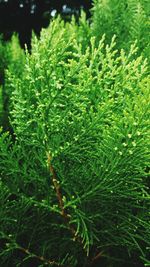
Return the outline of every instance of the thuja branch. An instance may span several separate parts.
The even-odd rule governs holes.
[[[104,254],[104,251],[100,251],[97,255],[96,253],[96,257],[95,255],[90,261],[88,265],[88,267],[90,267],[95,266],[95,265],[99,260],[100,258],[104,256],[103,252]]]
[[[74,227],[70,225],[70,221],[71,215],[69,214],[68,213],[65,208],[64,205],[62,194],[59,181],[58,181],[56,173],[54,168],[51,162],[52,160],[52,158],[49,152],[47,152],[47,159],[48,167],[50,174],[52,178],[52,180],[56,194],[58,200],[60,211],[61,209],[61,214],[63,218],[65,223],[68,227],[69,228],[71,233],[73,237],[73,240],[77,240],[82,246],[83,248],[83,241],[80,236],[77,235]]]
[[[47,152],[47,159],[48,167],[50,174],[52,178],[52,180],[57,197],[59,205],[60,211],[61,209],[61,214],[64,219],[65,222],[69,228],[73,236],[73,239],[76,240],[82,245],[83,249],[84,250],[85,250],[83,246],[83,241],[80,236],[79,237],[76,233],[76,231],[73,226],[70,225],[70,214],[68,214],[64,206],[63,198],[60,186],[60,184],[57,177],[55,170],[51,162],[52,160],[52,158],[49,152]],[[96,256],[91,259],[89,259],[89,264],[87,265],[92,267],[103,255],[103,252],[99,252]]]
[[[33,253],[27,249],[23,247],[19,246],[17,248],[26,254],[37,259],[42,262],[46,264],[53,265],[61,267],[65,266],[63,265],[62,265],[57,262],[53,260],[47,259],[42,256],[37,255]]]
[[[69,220],[69,216],[70,217],[68,213],[66,211],[64,207],[64,204],[62,195],[60,187],[59,182],[57,179],[56,173],[54,168],[51,163],[52,159],[50,153],[47,153],[47,156],[48,168],[51,175],[53,184],[55,189],[58,201],[60,210],[61,210],[61,214],[63,217],[66,223],[67,222],[68,224]]]
[[[3,232],[2,238],[4,238],[8,240],[8,242],[6,244],[7,250],[10,247],[11,250],[13,250],[17,249],[21,251],[25,254],[29,256],[27,257],[34,258],[35,258],[40,261],[47,265],[53,265],[61,267],[63,267],[65,266],[59,263],[54,260],[47,259],[44,257],[36,254],[32,252],[27,248],[25,248],[20,245],[14,240],[12,239],[10,235],[9,236],[4,234]]]
[[[51,162],[52,161],[52,157],[51,157],[50,153],[47,152],[47,156],[48,168],[52,178],[52,180],[55,190],[59,205],[60,211],[61,209],[61,214],[64,220],[66,225],[67,225],[70,230],[71,233],[73,237],[73,240],[77,240],[80,244],[82,247],[84,251],[86,249],[83,246],[83,242],[82,238],[78,235],[77,236],[76,231],[73,226],[70,225],[70,214],[68,214],[64,206],[64,204],[61,190],[59,181],[58,180],[55,170]],[[89,266],[93,266],[99,259],[102,255],[103,252],[99,252],[96,256],[91,259],[89,259],[90,263]]]

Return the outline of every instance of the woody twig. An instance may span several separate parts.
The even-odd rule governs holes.
[[[52,180],[55,190],[58,201],[58,202],[62,217],[63,217],[65,223],[68,227],[72,235],[74,240],[77,240],[81,245],[83,242],[80,236],[77,235],[76,232],[75,228],[70,224],[70,219],[71,217],[66,210],[64,206],[63,198],[59,182],[57,178],[57,176],[54,168],[51,162],[52,161],[52,157],[51,157],[50,153],[47,153],[47,158],[48,168],[52,178]]]

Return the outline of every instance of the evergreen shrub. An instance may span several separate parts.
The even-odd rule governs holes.
[[[11,89],[11,124],[13,128],[15,142],[7,132],[0,134],[0,236],[1,248],[0,252],[1,266],[21,267],[38,266],[62,266],[67,267],[104,266],[137,266],[138,263],[149,264],[148,258],[150,245],[150,199],[148,183],[148,174],[149,158],[148,147],[149,139],[148,118],[149,120],[148,105],[150,80],[147,71],[147,61],[141,56],[136,56],[137,50],[136,45],[131,45],[129,53],[116,49],[115,36],[108,45],[103,35],[97,47],[96,38],[92,37],[88,46],[83,48],[82,41],[74,23],[68,24],[56,18],[47,29],[42,30],[40,39],[33,37],[31,54],[26,52],[25,64],[21,75],[15,74],[13,70],[9,70],[7,74],[7,81]],[[133,260],[136,254],[137,261]]]
[[[123,48],[128,51],[132,42],[136,40],[137,41],[137,45],[139,49],[139,53],[141,53],[150,60],[150,0],[120,0],[122,1],[114,0],[94,0],[92,11],[93,16],[92,17],[92,22],[91,31],[92,35],[96,36],[97,40],[99,41],[104,33],[106,34],[107,40],[109,42],[115,33],[117,37],[117,45],[119,48]]]

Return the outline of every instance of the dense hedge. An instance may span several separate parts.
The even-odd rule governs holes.
[[[106,8],[106,17],[108,11],[114,16],[109,1],[96,1],[93,10],[92,22],[87,21],[83,12],[78,25],[73,17],[71,23],[66,23],[59,17],[55,18],[47,29],[42,30],[40,38],[32,36],[32,50],[24,53],[19,47],[18,38],[14,37],[10,44],[1,46],[6,56],[10,55],[1,69],[5,75],[5,81],[2,86],[3,90],[7,96],[7,107],[2,98],[2,106],[6,108],[10,124],[7,129],[11,127],[13,135],[1,128],[0,143],[0,258],[2,267],[11,266],[35,267],[50,266],[79,267],[95,266],[112,267],[128,267],[150,266],[149,254],[150,250],[150,195],[148,174],[149,170],[149,102],[150,90],[149,63],[146,57],[147,53],[140,45],[140,37],[134,44],[135,38],[127,43],[122,40],[120,23],[117,31],[113,31],[111,25],[106,23],[104,29],[99,24],[98,17],[99,5]],[[120,11],[120,6],[118,1],[118,16],[126,16],[126,11]],[[146,29],[147,20],[141,26]],[[148,36],[144,41],[148,48]]]

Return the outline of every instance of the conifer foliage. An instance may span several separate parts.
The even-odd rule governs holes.
[[[115,33],[117,37],[117,43],[118,47],[128,50],[130,46],[133,41],[137,40],[137,44],[139,48],[139,51],[143,53],[150,61],[150,45],[149,47],[150,39],[150,2],[147,0],[124,0],[120,1],[116,0],[94,0],[94,4],[92,10],[93,15],[92,20],[92,33],[97,39],[99,41],[102,35],[105,33],[108,41],[109,41]]]
[[[10,129],[9,118],[8,120],[9,114],[9,101],[11,93],[8,82],[7,81],[7,70],[11,71],[12,69],[16,76],[22,75],[23,68],[25,60],[25,56],[24,52],[21,48],[19,42],[18,36],[14,33],[10,41],[4,42],[3,38],[1,36],[0,43],[0,126],[2,126],[6,130]]]
[[[80,24],[78,33],[74,22],[66,24],[58,17],[52,21],[48,29],[42,30],[40,39],[33,37],[31,55],[26,51],[26,62],[21,75],[17,75],[12,68],[7,72],[7,83],[11,92],[11,107],[10,118],[14,133],[14,138],[1,130],[0,147],[0,234],[1,248],[0,252],[1,266],[28,266],[54,266],[75,267],[100,266],[104,259],[104,266],[123,266],[122,255],[128,255],[128,267],[131,261],[133,267],[135,263],[133,259],[134,254],[145,266],[149,266],[150,230],[150,199],[148,183],[148,173],[149,157],[148,148],[149,138],[148,123],[149,115],[148,111],[150,79],[147,73],[147,60],[142,57],[136,55],[137,51],[136,45],[132,44],[128,53],[122,49],[116,50],[115,35],[107,45],[104,34],[98,44],[95,37],[90,38],[89,45],[85,48],[79,33],[83,31]]]

